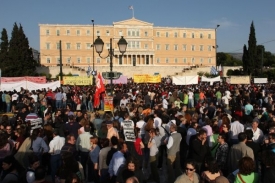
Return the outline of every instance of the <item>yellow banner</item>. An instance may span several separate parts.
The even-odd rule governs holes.
[[[137,83],[160,83],[161,81],[161,75],[150,75],[145,74],[141,75],[134,75],[134,82]]]
[[[63,84],[66,85],[92,85],[92,77],[84,76],[64,76],[63,79]]]
[[[104,97],[104,111],[113,111],[113,97],[111,97],[107,96],[109,97]]]

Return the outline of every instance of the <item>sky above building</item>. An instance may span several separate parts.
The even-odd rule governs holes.
[[[1,0],[0,7],[0,30],[6,27],[10,38],[12,27],[15,22],[22,25],[31,47],[39,50],[39,24],[91,24],[91,19],[94,19],[95,24],[104,25],[111,25],[115,22],[132,18],[132,11],[128,8],[133,5],[135,18],[154,24],[154,26],[173,27],[202,28],[215,28],[218,23],[220,26],[217,31],[217,36],[218,52],[242,52],[243,45],[247,44],[249,35],[251,22],[254,21],[256,32],[257,44],[263,44],[267,51],[275,52],[275,1],[273,0],[188,0],[93,0],[49,0],[45,1],[41,0]]]

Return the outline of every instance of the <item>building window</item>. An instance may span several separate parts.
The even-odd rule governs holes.
[[[160,50],[160,44],[157,44],[156,47],[157,50]]]
[[[86,49],[89,49],[87,50],[91,49],[91,43],[86,43]]]
[[[48,64],[52,61],[51,60],[50,58],[46,58],[48,59],[46,60]]]
[[[203,51],[203,45],[200,45],[200,51]]]
[[[76,34],[78,35],[76,36],[80,36],[80,30],[77,30]]]
[[[60,64],[60,58],[56,58],[56,63],[59,64]]]
[[[193,32],[192,34],[192,38],[195,38],[195,34]]]
[[[157,63],[160,63],[160,59],[158,57],[157,59]]]
[[[110,43],[106,43],[106,49],[110,49]]]
[[[139,31],[137,30],[136,32],[136,36],[139,36]]]
[[[50,43],[46,43],[46,49],[49,50],[50,50]]]
[[[174,61],[176,62],[174,63],[178,63],[178,59],[176,57]]]
[[[176,38],[178,37],[178,33],[176,31],[174,34],[175,39]]]
[[[89,56],[87,59],[86,57],[86,61],[89,65],[91,61],[91,58]]]
[[[137,32],[133,30],[132,32],[132,36],[133,36],[137,35],[135,33]]]
[[[140,45],[138,40],[136,43],[136,48],[140,48]]]
[[[165,50],[169,50],[169,44],[166,44],[165,46]]]
[[[119,65],[122,65],[122,55],[120,55],[119,58]]]
[[[81,58],[79,56],[77,59],[77,63],[80,64],[81,62]]]
[[[59,51],[60,47],[60,43],[56,43],[56,49],[58,49]]]
[[[200,38],[203,39],[203,35],[204,34],[200,33]]]
[[[208,34],[208,39],[211,39],[211,34]]]
[[[156,37],[160,37],[160,32],[156,32]]]
[[[144,34],[146,38],[148,36],[148,32],[146,30]]]
[[[96,35],[99,36],[100,36],[100,31],[98,29]]]
[[[135,41],[132,41],[132,48],[135,48]]]
[[[110,57],[106,58],[106,63],[110,64],[108,63],[110,63],[110,58],[108,58]]]
[[[174,45],[174,50],[178,50],[178,45],[176,45],[178,44]]]
[[[69,50],[71,49],[71,44],[70,43],[66,43],[66,49]]]
[[[195,45],[192,45],[191,48],[192,51],[195,51]]]
[[[195,62],[195,58],[192,58],[192,64],[196,63]]]
[[[148,49],[148,44],[145,44],[144,47],[146,49]]]
[[[167,63],[169,63],[169,59],[167,57],[165,61]]]
[[[187,64],[185,63],[187,63],[187,59],[185,58],[183,59],[183,63]]]
[[[169,37],[169,32],[166,32],[166,37]]]
[[[121,31],[119,31],[119,36],[123,36],[123,32]]]
[[[67,30],[66,33],[68,35],[70,35],[70,30]]]
[[[128,30],[128,36],[131,36],[131,31]]]
[[[97,58],[96,62],[97,60],[97,63],[100,63],[100,58]]]
[[[187,47],[185,43],[183,46],[183,51],[186,51],[187,49]]]
[[[186,38],[186,33],[183,33],[183,38]]]
[[[132,42],[130,40],[127,45],[127,49],[131,49],[131,46]]]
[[[56,35],[59,36],[60,36],[60,30],[56,30]]]
[[[71,58],[67,58],[67,64],[70,64]]]
[[[210,45],[208,45],[208,51],[212,51],[212,46]]]
[[[149,58],[150,58],[148,54],[146,57],[146,65],[149,65],[150,61],[149,63]]]
[[[210,57],[208,60],[209,65],[210,64],[211,64],[212,59]]]
[[[110,31],[108,30],[106,30],[106,35],[109,36],[110,36]]]
[[[87,30],[86,32],[86,36],[87,34],[89,37],[90,33],[90,30]]]
[[[77,43],[76,46],[78,51],[79,50],[81,49],[81,43]]]
[[[203,64],[203,58],[201,58],[200,61],[201,64]]]
[[[46,31],[46,35],[49,36],[50,34],[50,30],[47,29]]]

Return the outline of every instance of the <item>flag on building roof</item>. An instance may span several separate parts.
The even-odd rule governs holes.
[[[219,74],[218,73],[214,66],[212,66],[210,72],[210,74],[215,75]]]
[[[134,9],[132,4],[130,7],[129,5],[129,9],[132,10]]]

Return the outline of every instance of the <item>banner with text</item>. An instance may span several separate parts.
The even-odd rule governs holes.
[[[210,85],[213,85],[214,82],[220,82],[220,76],[212,78],[209,78],[202,76],[201,79],[202,82],[210,82]]]
[[[104,111],[113,111],[113,97],[107,96],[105,96],[104,99]]]
[[[230,84],[250,84],[250,76],[231,76],[230,79]]]
[[[60,81],[45,83],[43,84],[37,83],[26,81],[20,81],[22,82],[6,83],[1,83],[1,91],[11,91],[15,90],[20,91],[21,89],[22,88],[27,89],[31,91],[31,90],[46,89],[50,89],[54,90],[60,87]]]
[[[27,77],[2,77],[1,79],[1,83],[12,83],[24,81],[28,81],[36,83],[46,83],[46,78],[45,76],[33,77],[25,76]]]
[[[135,83],[160,83],[161,81],[161,75],[152,75],[142,74],[140,75],[134,75],[134,77],[133,78]]]
[[[259,83],[268,83],[268,82],[267,78],[254,78],[254,82],[255,84],[257,83],[261,84]]]
[[[195,76],[173,76],[172,79],[172,83],[176,85],[187,85],[198,84],[198,77],[197,75]]]
[[[63,79],[63,85],[90,85],[94,84],[92,82],[92,77],[84,76],[64,76]]]

